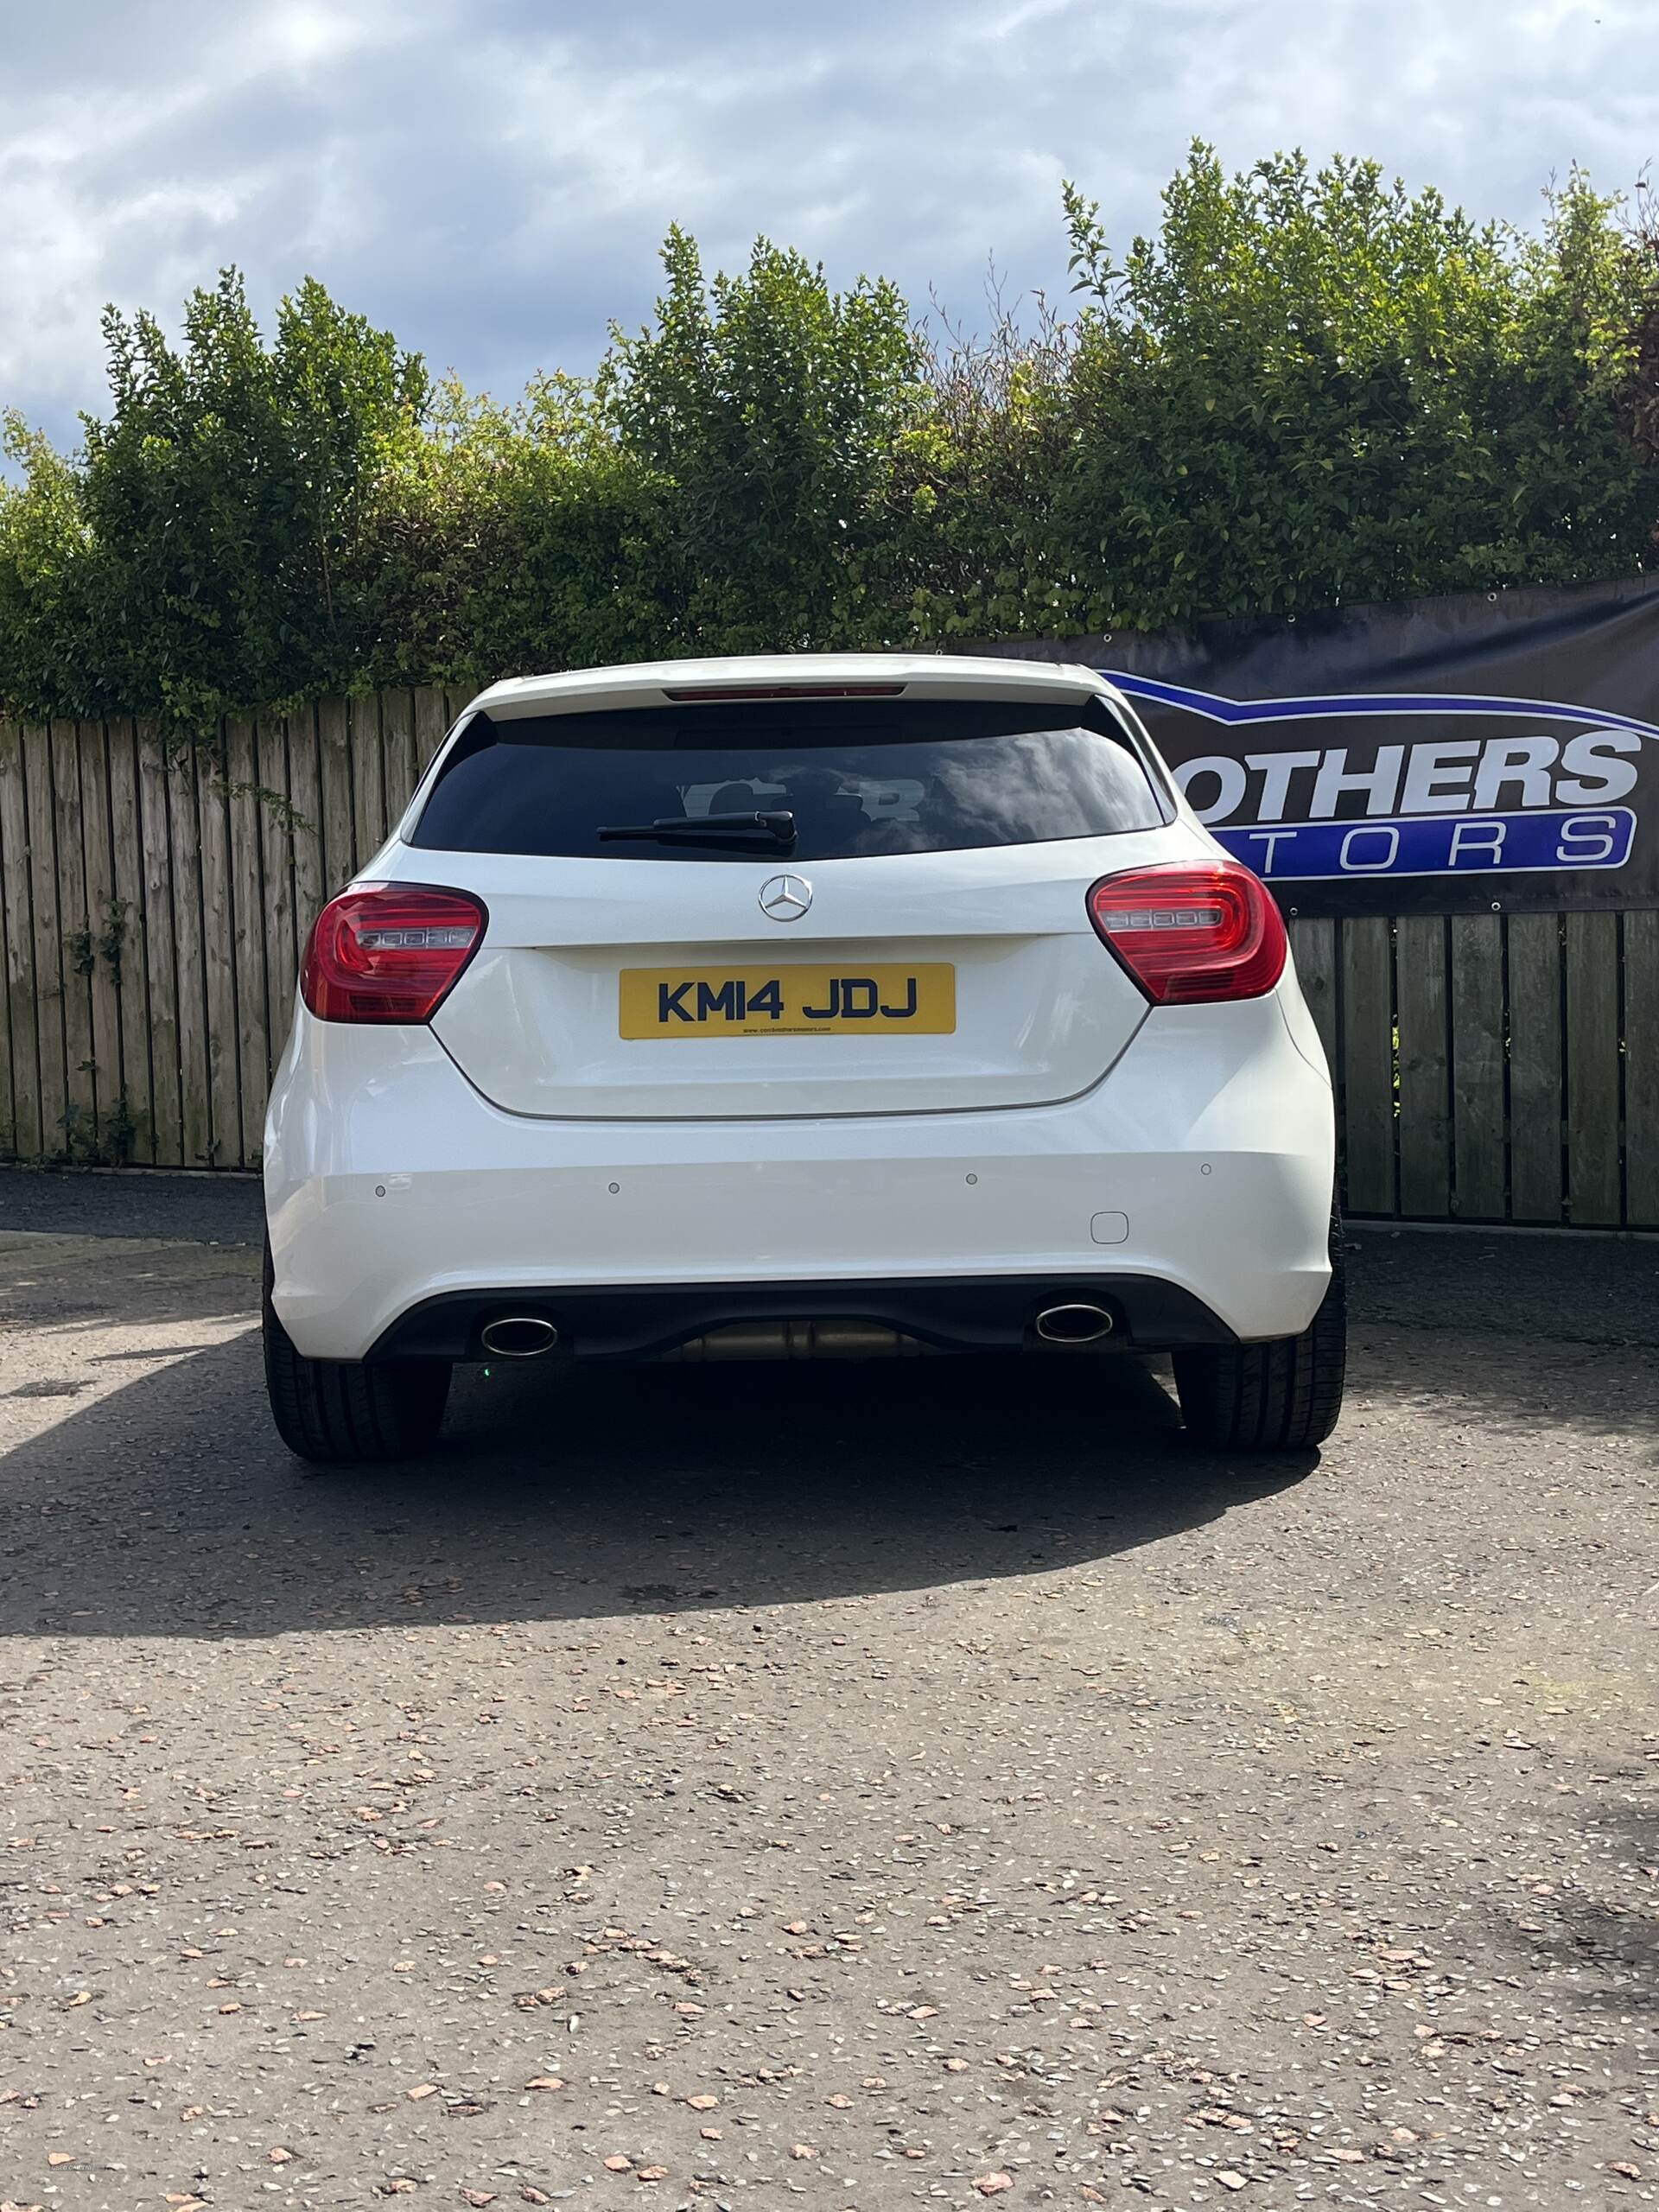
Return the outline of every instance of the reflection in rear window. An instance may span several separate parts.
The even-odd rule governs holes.
[[[1108,707],[891,701],[868,707],[827,702],[631,709],[493,721],[480,713],[466,726],[426,801],[411,842],[422,849],[552,856],[753,861],[782,853],[799,861],[1006,846],[1159,827],[1166,812],[1128,736]],[[602,830],[647,830],[656,823],[675,824],[661,837],[602,837]],[[772,828],[750,834],[729,817],[770,817]],[[709,816],[729,818],[700,831]]]

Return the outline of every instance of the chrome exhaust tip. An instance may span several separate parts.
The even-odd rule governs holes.
[[[502,1358],[533,1358],[551,1351],[558,1341],[559,1332],[553,1323],[539,1316],[505,1315],[490,1320],[480,1330],[480,1341],[486,1351]]]
[[[1035,1322],[1036,1333],[1046,1342],[1060,1344],[1080,1345],[1097,1342],[1110,1334],[1115,1325],[1112,1313],[1097,1306],[1082,1301],[1059,1304],[1040,1312]]]

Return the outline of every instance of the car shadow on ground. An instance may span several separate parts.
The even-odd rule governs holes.
[[[1583,1860],[1579,1879],[1528,1889],[1508,1905],[1489,1901],[1482,1911],[1491,1942],[1501,1946],[1529,1977],[1548,1976],[1577,2004],[1621,2018],[1659,2014],[1659,1936],[1637,1893],[1615,1893],[1638,1868],[1648,1873],[1659,1858],[1659,1815],[1645,1800],[1650,1785],[1643,1765],[1631,1759],[1613,1762],[1614,1773],[1599,1759],[1586,1764],[1571,1796],[1540,1802],[1528,1822],[1529,1831],[1550,1840],[1555,1864]]]
[[[255,1334],[172,1360],[64,1417],[0,1459],[11,1536],[0,1567],[0,1630],[35,1633],[267,1636],[286,1630],[512,1618],[531,1620],[791,1603],[1031,1573],[1103,1558],[1217,1519],[1236,1504],[1301,1481],[1318,1463],[1314,1453],[1230,1462],[1191,1446],[1165,1388],[1138,1360],[1083,1356],[1021,1361],[943,1359],[794,1365],[462,1370],[443,1436],[429,1459],[387,1467],[311,1472],[289,1456],[270,1430]]]
[[[31,1236],[10,1243],[0,1327],[30,1355],[0,1376],[0,1395],[63,1402],[26,1416],[37,1433],[0,1459],[0,1630],[196,1636],[511,1618],[536,1621],[800,1602],[1038,1573],[1152,1545],[1314,1476],[1311,1497],[1344,1478],[1344,1435],[1387,1446],[1391,1407],[1507,1433],[1526,1453],[1551,1453],[1553,1436],[1640,1435],[1644,1459],[1659,1418],[1651,1378],[1659,1255],[1652,1244],[1541,1239],[1497,1247],[1419,1235],[1361,1238],[1355,1254],[1357,1389],[1325,1468],[1314,1454],[1259,1460],[1203,1452],[1185,1437],[1168,1392],[1139,1361],[1116,1356],[571,1370],[550,1362],[461,1372],[444,1436],[428,1459],[391,1468],[309,1473],[277,1443],[264,1408],[257,1334],[257,1250]]]
[[[113,1240],[90,1236],[0,1234],[0,1348],[16,1345],[25,1332],[36,1352],[62,1351],[66,1372],[88,1363],[94,1367],[111,1359],[129,1363],[177,1351],[181,1325],[251,1319],[258,1313],[258,1249],[162,1240]],[[105,1340],[108,1330],[130,1328],[155,1332],[150,1343],[111,1350]],[[12,1361],[0,1357],[0,1395],[4,1395]]]

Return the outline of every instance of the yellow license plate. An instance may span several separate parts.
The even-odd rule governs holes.
[[[625,1039],[844,1033],[851,1035],[950,1034],[956,1030],[955,969],[949,963],[906,965],[782,964],[705,970],[625,969],[620,977],[620,1034]]]

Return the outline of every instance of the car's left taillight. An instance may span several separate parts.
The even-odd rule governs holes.
[[[1088,893],[1088,910],[1094,926],[1126,970],[1154,1004],[1212,1003],[1259,997],[1275,987],[1288,957],[1286,927],[1274,897],[1254,872],[1230,858],[1195,863],[1158,864],[1101,879]]]
[[[483,904],[470,893],[448,888],[392,883],[355,886],[332,900],[319,916],[308,941],[302,971],[302,995],[307,1008],[320,1020],[347,1023],[416,1024],[429,1021],[475,953],[484,936],[488,916]]]

